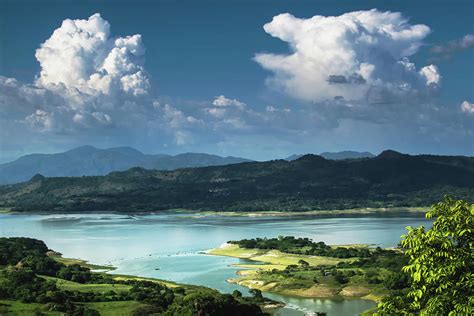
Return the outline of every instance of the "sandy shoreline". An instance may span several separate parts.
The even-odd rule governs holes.
[[[218,248],[208,250],[204,253],[208,255],[224,256],[255,261],[256,264],[234,264],[233,266],[243,269],[236,272],[237,277],[225,280],[228,282],[249,288],[259,289],[264,292],[273,293],[288,296],[303,298],[323,298],[332,299],[341,298],[345,299],[356,298],[370,300],[376,302],[380,301],[381,297],[375,294],[368,288],[361,286],[346,286],[342,288],[333,287],[323,284],[315,285],[309,288],[278,290],[274,289],[280,285],[276,282],[267,283],[257,278],[251,278],[260,270],[283,269],[287,263],[293,263],[285,261],[291,260],[295,261],[302,257],[306,260],[321,260],[322,257],[284,254],[278,255],[276,251],[269,255],[261,251],[249,249],[244,249],[232,244],[225,243]]]

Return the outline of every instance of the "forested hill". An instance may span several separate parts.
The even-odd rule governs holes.
[[[136,168],[103,176],[46,178],[39,175],[24,183],[0,187],[0,207],[8,207],[22,211],[155,211],[176,208],[229,211],[336,209],[362,207],[395,206],[427,206],[439,200],[446,194],[472,201],[474,197],[474,157],[435,156],[427,155],[411,156],[392,151],[386,151],[373,158],[334,161],[314,155],[306,155],[294,161],[279,160],[264,162],[250,162],[231,165],[161,171]]]

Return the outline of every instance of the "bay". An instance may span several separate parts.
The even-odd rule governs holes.
[[[260,237],[276,237],[280,235],[290,235],[298,237],[307,237],[330,244],[369,244],[384,247],[396,246],[407,225],[416,226],[422,225],[429,226],[430,222],[420,215],[407,212],[400,212],[387,215],[358,215],[331,217],[311,216],[292,217],[284,216],[270,216],[248,217],[215,215],[201,216],[191,213],[169,213],[138,215],[114,214],[5,214],[0,214],[0,236],[8,237],[17,236],[30,237],[44,240],[50,248],[60,252],[66,257],[79,258],[98,264],[109,264],[118,268],[113,272],[148,277],[153,277],[183,283],[202,285],[214,288],[222,292],[229,293],[236,289],[247,294],[247,289],[225,281],[234,277],[237,270],[233,265],[240,262],[240,259],[206,255],[201,253],[208,249],[217,247],[230,240]],[[326,312],[330,315],[355,315],[375,305],[372,301],[357,299],[306,299],[266,293],[265,296],[288,303],[286,307],[277,311],[277,315],[303,315],[307,312],[318,311]]]

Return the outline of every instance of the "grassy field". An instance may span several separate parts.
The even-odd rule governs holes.
[[[339,284],[332,275],[326,275],[326,271],[312,269],[319,266],[333,267],[342,262],[352,262],[358,258],[345,259],[317,256],[298,255],[283,253],[276,250],[244,249],[235,244],[227,244],[220,248],[209,250],[206,254],[213,255],[226,256],[251,260],[257,262],[253,264],[239,264],[235,265],[244,269],[237,272],[238,277],[229,279],[228,282],[234,283],[250,288],[254,288],[264,291],[300,297],[317,298],[358,297],[378,301],[386,292],[381,285],[367,283],[363,276],[365,272],[361,269],[339,269],[344,273],[354,273],[347,284]],[[301,259],[309,264],[308,269],[298,269],[288,272],[284,269],[291,265],[298,266]],[[386,272],[380,268],[377,272],[382,278]]]
[[[22,303],[18,301],[6,300],[0,300],[0,315],[33,316],[40,312],[44,315],[65,315],[61,312],[49,311],[44,304],[30,303]],[[101,316],[127,316],[132,315],[133,311],[138,308],[147,305],[140,302],[134,301],[113,301],[111,302],[100,302],[84,303],[83,305],[98,311]]]
[[[116,269],[116,268],[112,266],[100,265],[92,264],[84,260],[71,258],[65,258],[58,254],[53,254],[55,255],[50,255],[50,257],[63,264],[68,265],[78,264],[79,265],[88,268],[92,270],[100,270],[111,271]]]
[[[86,303],[85,305],[99,312],[101,316],[127,316],[132,315],[133,311],[142,306],[146,306],[147,305],[136,301],[117,301],[115,302],[102,302]]]
[[[4,300],[0,300],[0,315],[23,315],[25,316],[34,315],[38,312],[42,312],[45,315],[61,315],[61,312],[56,312],[46,311],[44,304],[28,303],[21,303],[20,301]]]
[[[113,291],[117,293],[130,291],[131,287],[130,285],[120,284],[83,284],[58,278],[46,276],[41,276],[48,280],[55,281],[57,286],[62,290],[66,290],[83,292],[106,293]]]
[[[348,261],[352,261],[355,259],[343,259],[319,256],[311,256],[292,254],[283,253],[277,250],[246,249],[242,248],[235,244],[226,244],[225,246],[207,251],[206,254],[215,255],[226,256],[245,259],[249,259],[254,261],[267,263],[264,265],[255,265],[247,264],[238,266],[242,267],[268,270],[277,269],[283,269],[290,265],[298,265],[299,260],[304,260],[310,264],[310,266],[327,265],[335,265],[340,262]]]
[[[113,277],[113,279],[118,281],[121,280],[139,280],[156,282],[166,286],[170,288],[183,287],[183,286],[189,288],[194,286],[183,285],[169,281],[167,281],[159,279],[142,277],[126,275],[116,274],[111,274],[109,275]]]

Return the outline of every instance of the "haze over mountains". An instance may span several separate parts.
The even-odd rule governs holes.
[[[328,160],[318,155],[306,155],[293,161],[277,160],[262,162],[249,162],[219,166],[179,169],[171,171],[149,170],[137,167],[121,172],[113,172],[105,176],[45,178],[39,174],[27,182],[0,187],[0,206],[22,211],[115,211],[120,212],[155,211],[179,208],[192,209],[234,211],[343,209],[359,207],[428,206],[438,201],[446,194],[470,201],[474,195],[474,157],[421,155],[413,156],[391,151],[386,151],[373,158],[337,160]]]
[[[235,157],[222,157],[215,155],[196,153],[185,153],[174,156],[164,154],[148,155],[130,147],[121,147],[105,149],[100,149],[90,146],[83,146],[62,153],[52,154],[33,154],[24,156],[14,161],[0,165],[0,184],[16,183],[26,181],[36,174],[50,177],[71,176],[105,175],[113,171],[123,171],[135,167],[142,167],[148,169],[171,170],[179,168],[192,167],[199,167],[215,165],[221,165],[245,162],[251,160]]]
[[[62,153],[52,154],[33,154],[24,156],[14,161],[0,165],[0,184],[9,184],[27,181],[36,174],[40,174],[49,177],[105,175],[113,171],[123,171],[135,167],[140,167],[148,169],[171,170],[181,168],[215,166],[247,162],[252,160],[233,156],[223,157],[209,154],[197,153],[185,153],[173,156],[164,154],[148,155],[130,147],[121,147],[105,149],[99,149],[92,146],[82,146]],[[369,152],[361,153],[353,151],[346,151],[335,153],[324,152],[320,155],[328,159],[343,159],[369,157],[374,157]],[[295,160],[303,155],[293,155],[286,160]]]

